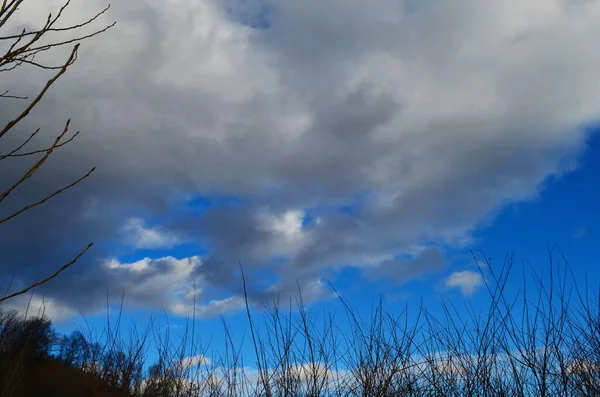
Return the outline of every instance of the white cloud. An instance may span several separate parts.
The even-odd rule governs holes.
[[[193,301],[181,302],[173,304],[170,309],[174,314],[182,316],[190,316],[194,315],[200,318],[208,318],[224,314],[234,313],[242,310],[245,306],[245,302],[244,298],[237,296],[233,296],[223,299],[212,299],[205,302],[196,302],[196,308],[192,305],[194,305]]]
[[[197,355],[191,356],[190,357],[186,357],[182,360],[182,364],[184,368],[188,368],[200,366],[206,366],[211,364],[211,360],[207,357],[201,354]]]
[[[194,300],[194,294],[201,294],[201,278],[194,288],[194,273],[202,264],[202,260],[197,256],[185,258],[179,259],[172,257],[166,257],[153,259],[149,258],[144,258],[138,261],[130,263],[121,263],[115,259],[105,261],[105,267],[114,277],[115,286],[111,284],[110,288],[119,292],[123,290],[127,301],[137,305],[144,305],[148,304],[162,308],[170,308],[188,304]]]
[[[234,313],[239,311],[244,308],[245,304],[245,300],[241,297],[233,296],[225,299],[215,300],[208,301],[208,303],[200,306],[197,314],[201,317],[212,317],[216,315],[223,314]]]
[[[303,220],[305,213],[300,210],[289,210],[277,215],[264,211],[258,214],[259,219],[264,227],[282,235],[287,240],[296,240],[301,239],[303,234],[302,227]]]
[[[136,248],[141,249],[171,248],[181,243],[183,241],[172,233],[162,231],[157,227],[146,227],[142,218],[133,217],[128,219],[122,227],[122,231],[125,241],[128,241],[130,245]]]
[[[483,280],[482,276],[479,272],[467,271],[458,271],[452,273],[446,278],[445,283],[446,287],[451,288],[459,288],[464,295],[470,295],[474,293],[477,289],[483,285]]]
[[[319,280],[306,281],[302,287],[301,292],[304,303],[309,304],[322,300],[329,299],[333,299],[337,297],[337,295],[329,286],[323,279],[317,279]]]
[[[298,379],[303,383],[307,383],[313,379],[326,380],[331,380],[340,376],[344,372],[337,371],[322,363],[304,363],[293,366],[283,373],[279,374],[283,379]]]
[[[259,228],[268,232],[269,236],[265,236],[262,242],[256,246],[254,250],[256,255],[260,257],[267,257],[277,255],[295,255],[310,238],[310,231],[303,229],[303,223],[305,212],[298,209],[291,209],[277,213],[264,209],[258,211],[256,216],[259,224]]]
[[[139,273],[143,272],[148,269],[152,261],[150,258],[145,258],[135,262],[123,264],[116,259],[110,259],[105,262],[105,266],[110,269],[119,271],[119,269],[126,270],[130,272],[134,272]]]
[[[306,305],[310,305],[320,301],[331,299],[335,299],[337,295],[323,279],[310,280],[306,279],[300,285],[300,291],[298,291],[298,280],[284,282],[280,281],[267,288],[266,292],[276,299],[276,301],[285,302],[290,298],[298,302],[301,300]],[[273,302],[266,302],[267,304],[271,304]]]
[[[586,359],[575,359],[569,363],[566,369],[567,374],[572,375],[580,375],[587,376],[588,374],[597,373],[598,369],[598,364]]]

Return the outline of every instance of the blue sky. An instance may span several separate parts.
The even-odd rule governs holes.
[[[600,34],[599,5],[593,2],[569,4],[561,0],[513,0],[491,3],[470,0],[424,2],[407,8],[391,0],[340,3],[333,0],[307,0],[302,2],[178,0],[175,7],[154,0],[133,0],[115,5],[97,24],[119,21],[117,27],[89,42],[57,89],[22,126],[57,128],[68,116],[83,133],[5,207],[32,200],[40,190],[68,183],[81,170],[94,165],[98,168],[90,182],[15,220],[10,229],[0,230],[0,248],[5,254],[6,274],[17,274],[16,285],[26,285],[75,255],[79,246],[95,241],[94,249],[62,277],[36,290],[31,302],[45,305],[49,316],[65,331],[80,322],[79,311],[100,328],[106,299],[114,306],[125,293],[125,322],[165,311],[179,328],[195,303],[206,334],[220,335],[222,313],[236,331],[247,329],[239,265],[244,267],[251,307],[279,297],[294,298],[299,286],[312,311],[335,309],[329,280],[359,312],[366,312],[381,294],[391,311],[408,304],[438,305],[440,299],[484,301],[485,289],[470,250],[483,251],[497,265],[512,251],[541,271],[547,264],[546,246],[557,243],[577,274],[598,281],[594,250],[600,227],[598,214],[600,154],[597,121],[600,114],[600,58],[594,38]],[[13,29],[43,20],[53,4],[35,4],[20,11]],[[13,79],[23,91],[32,90],[46,78],[22,74]],[[96,3],[92,1],[70,7],[73,19],[95,14]],[[2,168],[0,175],[5,180],[19,170]],[[21,310],[28,301],[20,300],[10,304]],[[8,136],[4,148],[19,141]],[[0,110],[3,119],[15,109]]]
[[[579,160],[577,169],[554,180],[548,181],[537,197],[529,201],[509,205],[500,210],[488,224],[474,232],[474,241],[468,248],[452,250],[446,266],[442,270],[416,278],[400,285],[384,281],[374,281],[366,277],[359,269],[347,268],[338,273],[331,280],[346,302],[358,313],[367,319],[380,297],[389,313],[399,314],[407,304],[415,319],[419,304],[423,303],[428,310],[441,316],[440,299],[451,300],[460,308],[460,302],[464,299],[486,308],[487,292],[482,285],[466,297],[456,289],[445,285],[445,281],[451,272],[466,270],[479,274],[471,250],[480,260],[485,255],[498,270],[508,256],[514,254],[517,261],[506,294],[513,297],[522,292],[521,259],[532,267],[526,270],[545,274],[549,271],[548,249],[554,247],[554,260],[560,263],[562,254],[567,259],[578,281],[583,285],[586,277],[593,288],[598,288],[599,272],[595,258],[600,228],[600,211],[597,204],[600,199],[600,188],[597,171],[600,167],[600,140],[597,125],[588,127],[591,135],[585,151]],[[221,352],[225,342],[221,316],[196,320],[202,330],[197,335],[208,347],[208,353]],[[224,318],[231,330],[234,339],[244,347],[245,355],[252,361],[253,354],[246,313],[226,313]],[[185,257],[207,251],[191,245],[169,250],[139,250],[134,253],[120,257],[123,262],[133,262],[149,255]],[[157,313],[150,311],[128,310],[125,302],[123,336],[127,335],[131,324],[147,324]],[[343,305],[335,298],[310,305],[309,311],[313,314],[337,312],[337,316],[346,327]],[[200,206],[205,210],[221,205],[240,205],[240,199],[220,198],[214,200],[194,199],[194,207]],[[180,316],[172,316],[169,321],[174,336],[182,334],[187,320]],[[92,329],[102,330],[106,325],[106,314],[85,318]],[[71,323],[62,324],[57,328],[66,334],[75,328],[87,330],[87,324],[80,318]],[[255,312],[260,332],[265,332],[260,325],[262,310]],[[159,328],[166,325],[163,315],[156,319]],[[343,213],[355,214],[344,206]],[[310,227],[309,221],[304,227]]]
[[[475,234],[480,242],[475,246],[500,261],[505,253],[515,251],[519,256],[527,259],[543,269],[548,262],[546,247],[555,245],[562,252],[578,275],[588,274],[590,281],[597,280],[599,275],[596,263],[596,244],[600,231],[600,211],[597,203],[600,196],[600,188],[598,184],[600,164],[600,140],[597,134],[599,130],[595,124],[588,128],[592,133],[587,148],[579,160],[580,165],[577,170],[550,181],[536,199],[504,208],[490,227]]]

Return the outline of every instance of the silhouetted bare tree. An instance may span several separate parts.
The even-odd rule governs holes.
[[[55,15],[50,14],[43,26],[30,30],[24,29],[15,33],[4,34],[10,29],[9,22],[17,13],[26,0],[0,0],[0,82],[2,86],[2,78],[21,67],[28,66],[51,72],[52,76],[33,99],[5,90],[0,90],[0,101],[16,100],[24,103],[23,109],[8,120],[0,120],[0,145],[10,133],[23,136],[18,144],[0,152],[0,167],[10,167],[10,161],[18,158],[31,161],[24,172],[11,181],[7,181],[5,186],[0,186],[0,205],[10,196],[15,194],[21,186],[34,176],[56,150],[68,144],[75,139],[79,132],[69,133],[70,119],[66,122],[62,132],[58,133],[52,143],[40,149],[33,149],[31,144],[41,128],[28,133],[19,128],[19,123],[27,117],[35,106],[41,101],[46,93],[76,60],[80,42],[104,32],[116,24],[114,23],[85,34],[81,33],[108,11],[110,5],[85,21],[67,26],[59,26],[65,11],[70,4],[68,0],[57,11]],[[90,176],[95,169],[92,168],[70,183],[48,194],[42,194],[38,199],[24,203],[18,209],[12,209],[6,213],[0,212],[0,227],[7,227],[9,222],[23,213],[43,204],[75,186]],[[36,287],[51,280],[76,262],[94,243],[90,243],[85,247],[70,261],[48,276],[16,292],[0,297],[0,303],[16,296],[24,294]],[[36,59],[40,54],[65,46],[72,46],[70,54],[64,63],[57,65],[50,65]],[[60,35],[67,36],[59,40]]]

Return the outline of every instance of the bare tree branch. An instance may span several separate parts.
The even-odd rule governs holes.
[[[27,205],[21,209],[14,213],[0,220],[0,224],[1,224],[9,220],[30,209],[45,203],[47,201],[65,191],[73,187],[89,177],[95,170],[95,167],[79,178],[70,184],[60,189],[38,201],[32,204]]]
[[[49,28],[45,30],[48,32],[62,32],[74,30],[85,26],[90,24],[104,14],[109,10],[111,6],[109,4],[107,7],[88,20],[82,23],[62,28]],[[0,41],[1,40],[19,39],[23,37],[37,34],[40,31],[31,31],[27,32],[23,31],[23,33],[14,35],[4,36],[0,37]]]
[[[0,98],[4,98],[19,99],[28,99],[28,97],[19,96],[9,95],[9,90],[6,90],[4,93],[0,94]]]
[[[60,70],[53,78],[48,81],[42,91],[38,95],[22,113],[14,119],[9,122],[0,132],[0,139],[12,128],[20,121],[26,117],[30,112],[39,102],[43,97],[47,91],[58,78],[64,74],[69,66],[73,63],[76,58],[78,47],[79,49],[79,44],[76,44],[73,49],[67,61]]]
[[[4,191],[0,196],[0,204],[9,196],[9,194],[13,191],[24,182],[28,179],[42,166],[52,153],[64,135],[67,133],[70,122],[70,118],[67,122],[63,131],[55,140],[52,146],[45,151],[45,155],[36,163],[25,173],[21,177],[18,181],[14,183],[11,187]]]
[[[25,65],[33,66],[45,70],[57,70],[28,105],[15,117],[7,122],[0,131],[0,141],[10,132],[15,132],[15,127],[28,116],[34,107],[38,105],[50,88],[67,70],[77,59],[80,42],[105,32],[114,26],[116,22],[95,30],[87,34],[77,32],[95,22],[110,9],[110,5],[79,23],[67,26],[59,26],[65,11],[72,1],[66,0],[54,15],[50,13],[40,27],[32,30],[23,29],[18,33],[0,34],[0,41],[8,43],[8,49],[0,54],[0,72],[9,72]],[[78,136],[79,131],[67,138],[70,122],[70,118],[60,134],[56,137],[51,145],[38,149],[28,147],[41,130],[39,128],[32,133],[15,148],[0,154],[0,160],[32,157],[32,165],[27,167],[25,172],[17,176],[16,181],[7,187],[1,187],[5,190],[0,193],[0,204],[20,186],[32,177],[41,168],[54,152],[54,150],[70,143]],[[46,203],[62,193],[74,187],[86,179],[94,172],[95,168],[91,168],[88,172],[73,181],[36,201],[22,206],[15,212],[0,219],[0,225],[4,224],[27,211]],[[61,65],[48,65],[36,60],[38,54],[58,47],[74,44],[67,61]],[[91,242],[70,262],[64,265],[50,276],[35,282],[18,292],[0,298],[0,303],[7,300],[26,293],[32,289],[53,279],[77,261],[92,245]],[[26,0],[0,0],[0,31],[8,22]],[[11,94],[7,90],[0,94],[1,99],[28,99],[27,97]],[[49,42],[43,40],[51,32],[69,35]]]
[[[48,151],[48,148],[35,150],[23,153],[15,153],[28,143],[31,139],[39,130],[39,127],[28,139],[28,140],[18,148],[5,155],[0,155],[0,160],[13,157],[24,157],[46,152]],[[66,145],[71,142],[79,135],[80,131],[75,132],[69,139],[54,146],[54,149],[59,148]]]
[[[31,31],[24,29],[18,34],[9,35],[0,37],[0,40],[15,40],[6,53],[0,57],[0,71],[5,71],[14,69],[16,65],[27,63],[45,69],[59,69],[61,66],[49,66],[40,64],[33,61],[33,57],[40,52],[65,45],[80,42],[104,32],[114,26],[116,22],[104,27],[89,34],[65,40],[52,42],[44,45],[34,46],[47,32],[71,32],[91,24],[110,9],[110,5],[87,20],[81,23],[65,27],[58,28],[54,26],[70,3],[70,0],[67,0],[54,18],[50,13],[43,27],[39,29]],[[29,38],[27,42],[20,44],[24,38]],[[9,67],[4,67],[8,64],[13,65]]]
[[[36,282],[21,290],[6,296],[0,298],[0,303],[13,298],[17,296],[22,295],[28,292],[34,288],[47,282],[58,276],[61,273],[77,262],[81,257],[86,252],[93,246],[93,243],[89,243],[74,259],[64,265],[51,275],[42,280]]]

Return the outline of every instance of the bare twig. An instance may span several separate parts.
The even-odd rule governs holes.
[[[14,119],[9,122],[0,132],[0,139],[12,128],[20,121],[26,117],[30,112],[40,101],[43,97],[47,91],[58,79],[58,78],[64,74],[69,66],[75,61],[79,44],[76,44],[73,49],[67,61],[60,70],[53,78],[48,81],[43,89],[24,111],[18,116]]]
[[[43,204],[52,198],[69,189],[75,186],[90,176],[95,170],[95,168],[93,168],[82,176],[73,182],[38,201],[34,203],[25,206],[19,210],[8,216],[0,220],[0,224],[1,224],[15,217],[24,212],[42,204]]]
[[[56,272],[49,276],[44,279],[34,283],[27,287],[21,290],[6,296],[0,298],[0,303],[13,298],[17,296],[22,295],[28,292],[34,288],[47,282],[53,279],[78,261],[82,255],[90,249],[93,245],[93,243],[89,243],[75,258],[61,267]]]

